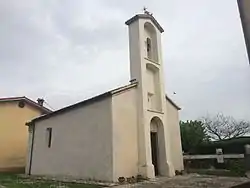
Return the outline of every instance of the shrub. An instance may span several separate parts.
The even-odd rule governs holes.
[[[244,160],[229,160],[227,164],[227,169],[231,171],[234,175],[240,176],[244,176],[246,171],[244,165]]]

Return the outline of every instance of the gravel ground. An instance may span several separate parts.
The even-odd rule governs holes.
[[[226,177],[208,176],[204,175],[188,174],[190,175],[181,176],[177,176],[173,178],[159,178],[157,179],[153,182],[147,182],[131,185],[124,185],[116,186],[116,188],[127,188],[131,187],[138,188],[230,188],[234,186],[248,182],[250,182],[250,179],[245,178],[233,177]]]

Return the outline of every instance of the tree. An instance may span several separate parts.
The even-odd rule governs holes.
[[[231,116],[226,116],[221,113],[216,114],[218,115],[212,116],[208,115],[205,117],[201,118],[202,123],[203,122],[205,129],[212,139],[217,140],[221,140],[239,137],[244,135],[250,132],[250,122],[243,120],[237,120],[235,119]]]
[[[190,152],[194,150],[199,146],[204,143],[208,141],[209,141],[209,137],[207,135],[204,127],[202,122],[196,120],[194,121],[190,120],[192,121],[187,121],[185,122],[181,121],[180,123],[181,137],[182,143],[182,147],[185,152]]]

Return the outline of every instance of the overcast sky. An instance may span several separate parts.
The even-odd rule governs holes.
[[[236,0],[128,0],[124,1],[116,0],[29,0],[0,0],[0,72],[1,76],[0,83],[0,97],[15,96],[27,96],[35,100],[39,97],[43,97],[55,110],[128,83],[129,77],[128,30],[124,22],[135,14],[141,12],[143,6],[147,6],[166,31],[162,37],[166,92],[182,107],[181,119],[191,119],[199,117],[207,113],[215,113],[220,112],[240,118],[250,119],[250,67],[248,63],[239,15]]]

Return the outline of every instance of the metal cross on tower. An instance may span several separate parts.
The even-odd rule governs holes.
[[[149,12],[147,8],[146,9],[145,5],[143,9],[145,15],[146,14],[152,16],[154,14],[150,12]]]

